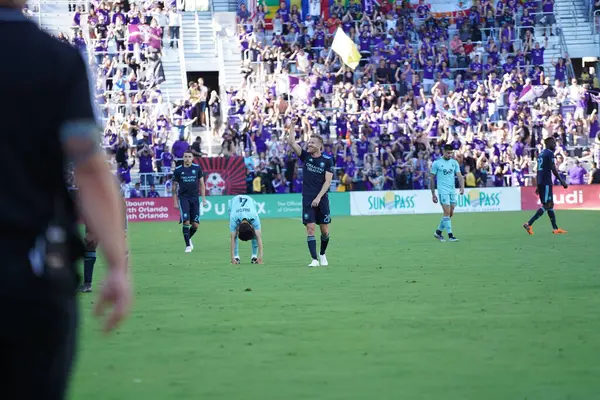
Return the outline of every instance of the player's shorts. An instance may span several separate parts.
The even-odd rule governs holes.
[[[180,223],[186,221],[195,222],[199,222],[200,215],[199,212],[200,211],[199,204],[199,198],[192,199],[186,198],[179,198],[180,216]]]
[[[538,185],[538,194],[541,204],[545,204],[552,201],[553,199],[553,186],[551,185]]]
[[[311,204],[315,197],[307,197],[303,196],[303,210],[302,221],[304,225],[311,223],[315,223],[319,225],[331,224],[330,206],[328,197],[323,197],[317,208],[312,206]]]
[[[445,205],[456,205],[457,203],[456,195],[455,193],[451,193],[449,194],[439,194],[439,196],[440,204]]]

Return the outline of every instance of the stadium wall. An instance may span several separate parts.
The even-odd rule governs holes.
[[[431,192],[427,190],[409,191],[347,192],[330,192],[331,210],[332,216],[393,215],[440,213],[440,206],[431,202]],[[480,188],[466,189],[464,195],[457,195],[457,203],[456,212],[491,212],[533,210],[540,206],[534,187],[503,187],[501,188]],[[179,221],[179,210],[173,206],[173,199],[169,197],[162,198],[127,199],[127,214],[130,222],[157,221]],[[270,194],[268,195],[252,195],[258,205],[260,218],[301,218],[302,200],[300,194]],[[566,188],[554,186],[554,200],[556,209],[600,209],[600,185],[583,185]],[[201,220],[228,220],[228,201],[234,196],[209,196],[207,208],[201,207]]]

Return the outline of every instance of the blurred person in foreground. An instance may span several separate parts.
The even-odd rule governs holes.
[[[57,400],[65,398],[74,353],[77,330],[77,302],[75,296],[78,285],[77,262],[83,255],[84,249],[77,223],[77,213],[73,199],[68,195],[64,174],[67,161],[73,162],[79,194],[80,213],[102,244],[109,269],[95,309],[100,316],[107,307],[113,307],[104,326],[106,332],[114,329],[129,311],[131,295],[127,272],[126,244],[118,192],[99,146],[100,132],[92,106],[86,65],[77,49],[52,38],[22,15],[24,0],[0,0],[0,47],[10,62],[0,63],[0,80],[2,103],[0,117],[5,122],[0,149],[0,168],[9,172],[10,190],[0,191],[0,249],[2,256],[0,267],[0,310],[5,322],[0,333],[0,353],[3,372],[0,376],[3,398]],[[25,118],[32,98],[45,106],[39,108],[38,118]],[[27,158],[19,155],[22,148],[28,148]]]

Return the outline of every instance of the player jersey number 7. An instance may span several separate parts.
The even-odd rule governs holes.
[[[232,198],[229,202],[230,231],[235,233],[235,231],[243,219],[248,220],[253,226],[255,230],[260,230],[260,220],[258,214],[258,207],[255,201],[251,197],[243,195],[239,195]]]

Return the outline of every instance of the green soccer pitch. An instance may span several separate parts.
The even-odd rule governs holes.
[[[570,234],[554,237],[546,214],[534,225],[535,236],[528,236],[521,226],[532,212],[457,214],[452,224],[459,243],[438,243],[432,236],[440,215],[334,218],[328,252],[329,267],[310,269],[305,230],[298,219],[262,220],[266,265],[250,265],[250,243],[240,245],[241,266],[229,265],[228,222],[203,222],[194,240],[195,252],[185,255],[181,227],[176,223],[131,223],[129,232],[136,298],[130,318],[114,335],[104,338],[90,312],[105,268],[102,259],[97,263],[95,293],[80,295],[83,319],[79,352],[70,398],[74,400],[210,400],[327,400],[331,399],[450,400],[591,400],[600,398],[600,280],[599,211],[557,211],[558,224]]]

